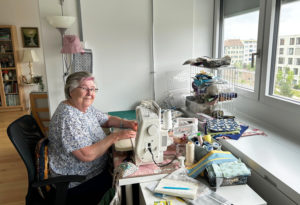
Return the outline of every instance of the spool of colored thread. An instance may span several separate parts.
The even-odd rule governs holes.
[[[204,135],[203,138],[203,140],[208,142],[211,143],[212,143],[212,140],[211,135]]]
[[[203,140],[201,136],[201,133],[197,133],[197,137],[200,144],[202,147],[203,141]]]
[[[186,160],[185,165],[187,166],[191,166],[194,162],[194,153],[195,147],[194,143],[190,142],[189,141],[186,145]]]

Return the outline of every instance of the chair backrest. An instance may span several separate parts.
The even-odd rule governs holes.
[[[48,102],[48,94],[45,92],[31,92],[30,94],[30,98],[31,110],[32,114],[40,128],[44,135],[47,136],[48,134],[48,130],[50,119],[49,109]]]
[[[27,169],[29,186],[30,187],[34,180],[36,176],[35,155],[35,149],[37,144],[40,139],[44,138],[44,136],[37,123],[34,118],[30,115],[25,115],[11,123],[7,129],[7,132],[10,139],[21,157],[24,162]]]

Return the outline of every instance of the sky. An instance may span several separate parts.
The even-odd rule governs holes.
[[[237,16],[226,18],[224,22],[224,39],[239,39],[243,40],[250,39],[257,39],[258,26],[259,12],[255,11],[249,13]],[[280,22],[279,27],[279,35],[289,35],[300,34],[300,27],[299,23],[300,15],[300,1],[296,2],[282,5],[281,10]]]

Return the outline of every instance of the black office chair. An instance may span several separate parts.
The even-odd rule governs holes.
[[[7,130],[8,135],[13,144],[24,162],[26,166],[28,175],[28,190],[26,198],[26,205],[30,205],[37,204],[41,205],[46,204],[50,204],[61,205],[66,204],[67,192],[68,186],[70,182],[79,182],[85,179],[85,176],[72,175],[55,177],[44,180],[37,180],[37,172],[35,162],[35,152],[36,146],[40,139],[45,138],[34,118],[30,115],[25,115],[10,124]],[[44,187],[47,185],[51,185],[51,189],[43,199],[38,191],[38,187]]]

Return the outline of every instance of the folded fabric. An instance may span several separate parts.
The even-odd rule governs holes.
[[[239,133],[220,133],[216,135],[212,134],[213,138],[216,139],[220,137],[223,137],[224,136],[229,138],[232,139],[238,140],[248,128],[249,126],[244,125],[240,125],[240,128]]]
[[[187,167],[188,176],[195,178],[202,172],[203,172],[205,168],[212,164],[218,164],[226,162],[230,162],[237,161],[237,160],[230,152],[226,151],[212,150],[214,151],[211,151],[207,154],[200,160],[195,164],[189,167]]]
[[[228,132],[235,131],[240,128],[239,124],[232,119],[212,119],[214,120],[209,120],[207,123],[207,127],[210,132]]]
[[[215,165],[214,164],[212,165],[214,170],[221,171],[223,177],[226,178],[232,178],[238,176],[250,176],[251,174],[250,170],[248,169],[244,163],[238,160],[239,161],[230,162],[226,162],[221,164]],[[217,165],[219,168],[220,169],[216,169]]]

